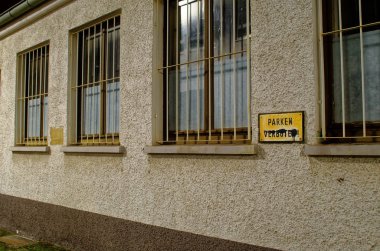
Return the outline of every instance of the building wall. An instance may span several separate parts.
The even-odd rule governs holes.
[[[255,245],[286,250],[324,250],[328,249],[379,250],[379,216],[380,158],[307,157],[303,153],[303,144],[260,144],[257,156],[149,155],[143,153],[144,146],[152,144],[152,132],[154,124],[152,116],[152,86],[157,82],[152,76],[153,66],[154,2],[146,0],[96,0],[77,0],[23,29],[0,41],[1,97],[0,104],[0,193],[156,226]],[[60,152],[61,146],[51,146],[51,154],[17,154],[10,151],[14,143],[16,68],[16,54],[43,41],[50,40],[49,89],[49,128],[64,128],[67,143],[68,101],[68,55],[69,30],[121,8],[121,145],[126,146],[127,154],[122,156],[69,155]],[[319,125],[318,96],[318,65],[316,53],[316,3],[312,0],[252,0],[251,82],[253,142],[257,143],[258,114],[264,112],[305,111],[306,144],[316,143]]]

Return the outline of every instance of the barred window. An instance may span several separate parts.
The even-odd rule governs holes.
[[[323,125],[322,130],[322,136],[332,142],[380,142],[380,1],[376,0],[321,0],[322,17],[321,32],[321,43],[322,81],[324,81],[322,88],[323,97],[322,108],[324,112],[322,118]]]
[[[49,54],[49,44],[44,44],[42,45],[22,53],[18,54],[17,83],[17,90],[16,97],[17,101],[16,110],[16,145],[34,146],[43,145],[47,145],[48,119],[48,76]]]
[[[164,104],[164,135],[162,143],[192,144],[197,143],[251,143],[250,110],[250,45],[249,1],[243,0],[217,0],[213,1],[197,0],[164,0],[164,45],[165,49],[164,54],[163,67],[159,69],[163,74]]]
[[[73,72],[73,80],[71,90],[71,101],[73,116],[73,127],[75,131],[71,144],[97,145],[102,144],[119,144],[119,140],[120,86],[120,16],[116,16],[80,30],[72,34],[73,58],[73,64],[75,68]]]

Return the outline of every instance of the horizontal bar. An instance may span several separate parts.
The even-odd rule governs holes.
[[[241,50],[243,51],[234,52],[221,55],[217,56],[209,57],[197,60],[185,62],[185,63],[176,64],[163,67],[157,69],[160,70],[161,70],[169,68],[173,68],[179,66],[187,65],[189,64],[196,63],[213,59],[223,58],[224,57],[231,56],[233,55],[243,53],[248,51],[245,50]]]
[[[380,136],[347,136],[343,137],[315,137],[313,138],[322,139],[362,139],[367,138],[365,139],[372,138],[380,138]]]
[[[344,32],[357,29],[369,27],[373,26],[380,25],[380,21],[376,22],[368,24],[356,26],[348,28],[335,30],[334,31],[326,32],[322,32],[321,35],[328,35],[336,33]]]
[[[87,87],[101,84],[102,83],[111,81],[118,80],[120,81],[120,77],[114,77],[116,78],[105,79],[107,80],[102,80],[94,82],[92,82],[84,84],[71,87],[73,89],[84,87]],[[106,84],[108,84],[107,82]]]
[[[200,140],[196,139],[181,140],[163,141],[158,141],[156,142],[160,144],[169,143],[178,143],[195,142],[217,142],[228,141],[239,142],[243,141],[252,140],[248,138],[236,139],[232,139],[234,138],[229,139],[224,138],[223,140],[221,139],[215,139],[217,140],[211,139],[204,139],[206,140],[198,139]],[[212,136],[218,137],[221,135],[213,135]],[[193,136],[196,137],[196,135]],[[184,135],[183,137],[185,137]]]
[[[48,95],[48,93],[42,93],[44,94],[39,94],[35,95],[27,96],[19,98],[16,99],[21,100],[32,99],[38,97],[47,97]]]

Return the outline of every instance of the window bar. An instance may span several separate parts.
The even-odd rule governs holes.
[[[250,47],[251,43],[250,28],[250,1],[248,0],[246,2],[246,35],[247,39],[246,41],[247,51],[246,49],[247,67],[246,71],[247,73],[246,79],[247,97],[247,106],[248,130],[248,140],[251,140],[251,111],[250,113],[251,107],[251,92],[250,94],[251,87],[250,72],[251,68],[250,63]]]
[[[24,143],[23,136],[23,129],[25,125],[24,121],[25,113],[24,109],[25,95],[25,91],[24,91],[26,84],[26,58],[25,54],[22,54],[21,57],[21,68],[20,81],[19,86],[18,84],[21,99],[19,101],[19,110],[20,108],[19,117],[19,144],[23,144]]]
[[[38,78],[37,80],[38,74],[38,50],[34,50],[34,70],[33,72],[34,76],[33,93],[32,100],[33,114],[33,129],[32,133],[33,135],[34,145],[38,144],[37,131],[38,127],[37,120],[37,111],[38,113],[37,107],[38,87],[38,82],[37,84]]]
[[[91,123],[91,127],[93,126],[95,128],[91,128],[92,135],[92,141],[93,145],[95,144],[95,140],[96,128],[96,104],[95,106],[96,98],[96,93],[97,95],[96,89],[97,89],[95,76],[96,74],[96,30],[96,26],[95,25],[91,28],[93,28],[93,38],[92,36],[93,42],[93,61],[92,83],[92,98],[91,96],[92,101],[91,108],[92,112],[91,117],[93,119],[93,123]]]
[[[223,129],[224,127],[223,123],[224,117],[223,115],[224,111],[223,106],[224,106],[223,102],[224,88],[224,64],[223,66],[224,61],[224,57],[221,57],[219,62],[220,64],[220,119],[221,135],[221,139],[222,141],[224,137],[224,133]],[[223,18],[224,18],[223,13],[223,0],[220,0],[220,55],[223,55],[223,29],[224,31],[223,22],[224,21]]]
[[[80,56],[79,55],[79,33],[77,33],[75,37],[76,39],[77,57],[76,61],[76,65],[75,70],[76,68],[76,74],[75,83],[76,83],[74,91],[75,97],[75,118],[75,131],[77,131],[78,125],[78,113],[77,109],[78,105],[78,93],[79,75],[78,77],[79,60]],[[75,143],[76,145],[78,142],[77,137],[74,137]],[[74,35],[72,39],[73,41],[74,39]],[[83,71],[82,74],[83,76]],[[71,110],[73,110],[72,108]],[[73,42],[72,43],[73,45]]]
[[[234,132],[233,139],[234,140],[236,140],[236,96],[236,54],[233,54],[233,82],[232,80],[233,86],[233,117],[234,129],[233,134]],[[236,37],[236,22],[235,18],[236,14],[236,4],[235,0],[233,0],[233,18],[232,16],[233,21],[232,28],[233,32],[232,37],[233,35],[233,45],[232,43],[233,48],[233,52],[237,51],[236,50],[236,41],[235,43]]]
[[[106,32],[105,30],[106,46],[104,53],[105,53],[105,88],[107,91],[107,88],[109,80],[108,75],[109,75],[108,68],[109,50],[109,18],[106,22]],[[108,142],[108,136],[106,132],[105,134],[105,139],[106,145]],[[106,105],[107,103],[107,93],[106,95]],[[107,122],[106,124],[106,131],[107,129]],[[108,107],[105,108],[108,109]],[[108,115],[109,117],[109,114]]]
[[[207,87],[208,89],[208,113],[209,111],[208,118],[208,125],[209,139],[211,142],[212,138],[212,134],[211,111],[211,88],[210,88],[212,83],[211,82],[212,78],[211,77],[211,56],[210,58],[211,52],[211,44],[208,40],[208,46],[209,48],[207,58],[208,56],[208,74],[209,82]],[[211,38],[211,22],[212,24],[211,15],[211,1],[208,1],[208,36],[210,41]],[[207,18],[204,19],[207,20]]]
[[[200,71],[200,64],[199,60],[200,56],[200,7],[202,0],[198,0],[197,3],[197,61],[198,59],[197,64],[197,139],[199,142],[200,138],[200,75],[199,77]]]
[[[45,73],[44,77],[46,80],[45,84],[44,89],[45,92],[47,97],[48,97],[49,90],[48,85],[49,87],[49,77],[48,79],[49,73],[49,69],[48,58],[50,54],[50,47],[49,44],[46,48],[45,63]],[[47,115],[46,113],[47,119],[46,117],[47,123],[47,130],[49,127],[49,106],[49,98],[47,101],[48,106],[47,109]],[[48,136],[47,138],[46,140],[48,140]],[[47,144],[49,143],[47,142],[46,142]],[[48,135],[48,131],[47,134]]]
[[[178,129],[179,131],[178,124],[178,93],[179,89],[178,87],[179,75],[178,71],[179,71],[178,67],[179,53],[179,26],[179,12],[180,8],[179,4],[179,0],[177,0],[176,9],[176,66],[176,102],[175,106],[176,110],[176,141],[177,143],[179,138],[178,135]]]
[[[87,31],[88,32],[87,35],[88,35],[86,39],[87,51],[87,75],[86,88],[86,92],[85,99],[83,103],[87,101],[87,89],[90,88],[90,54],[89,50],[90,44],[90,36],[91,38],[90,28],[88,28]],[[86,142],[88,145],[89,139],[89,132],[87,132],[88,127],[91,132],[91,123],[87,124],[87,121],[85,121],[85,130]],[[87,118],[92,118],[90,117],[89,116],[89,104],[86,104],[86,111],[85,111]]]
[[[40,143],[45,140],[43,138],[44,134],[44,124],[43,119],[44,121],[43,107],[44,99],[43,101],[42,86],[42,48],[39,48],[40,52],[39,63],[40,67],[39,83],[39,96],[38,94],[40,105],[39,109],[40,111],[40,123],[39,138],[39,142],[37,143],[42,144]],[[42,141],[41,139],[42,137]]]
[[[347,136],[346,135],[345,130],[345,92],[344,87],[345,83],[344,79],[343,54],[343,32],[341,31],[339,32],[340,38],[340,52],[341,72],[341,85],[342,91],[341,95],[342,99],[342,123],[343,137]],[[339,9],[339,25],[340,31],[342,28],[342,21],[341,4],[341,0],[338,1]]]
[[[103,107],[103,103],[105,100],[102,95],[107,96],[107,92],[106,87],[103,91],[104,83],[102,80],[102,47],[103,49],[102,42],[102,37],[103,39],[102,30],[102,23],[99,24],[99,43],[98,41],[99,47],[99,57],[98,55],[99,63],[99,74],[98,78],[99,86],[99,140],[98,140],[100,144],[101,139],[101,132],[104,132],[104,135],[106,135],[106,131],[103,127],[104,122],[103,124],[104,119],[102,115],[106,112],[102,112],[104,105]]]
[[[169,141],[169,68],[167,68],[166,71],[166,141]],[[167,0],[166,3],[166,18],[167,16],[166,23],[166,63],[165,61],[166,66],[169,65],[169,25],[170,27],[169,20],[170,22],[169,16],[170,12],[169,9],[170,4],[170,0]]]
[[[27,86],[25,82],[25,88],[27,87],[27,91],[25,90],[26,95],[25,96],[25,103],[26,101],[25,108],[26,121],[25,128],[25,132],[26,144],[29,144],[29,132],[30,128],[29,121],[30,114],[29,109],[29,97],[31,93],[31,67],[31,56],[32,52],[28,52],[28,67]]]
[[[48,50],[48,46],[46,45],[44,46],[45,52],[43,59],[44,59],[43,65],[43,69],[41,79],[42,77],[44,81],[43,86],[41,81],[42,89],[42,93],[44,100],[44,107],[42,111],[43,113],[43,124],[42,129],[43,127],[42,134],[44,144],[47,144],[48,136],[48,131],[49,125],[48,125],[49,123],[47,119],[48,117],[49,110],[46,111],[46,115],[45,112],[45,101],[48,92],[45,87],[47,83],[48,79],[46,79],[47,67],[46,61],[48,53],[47,50]],[[45,116],[46,116],[47,125],[46,126],[46,130],[48,130],[47,132],[45,132]],[[44,133],[46,133],[46,139],[45,137]],[[49,102],[49,101],[50,100],[46,101]]]
[[[79,134],[80,138],[80,143],[82,143],[82,140],[85,133],[84,134],[85,129],[84,124],[84,102],[85,104],[84,96],[85,98],[84,91],[84,86],[85,80],[84,76],[85,58],[85,51],[84,53],[85,47],[85,31],[87,30],[83,30],[82,33],[82,77],[82,82],[80,87],[78,88],[81,88],[81,103],[80,128],[81,126],[80,130],[81,130]]]
[[[324,68],[324,43],[323,28],[323,24],[321,11],[320,11],[319,22],[319,31],[321,35],[319,39],[320,39],[319,43],[320,55],[320,65],[321,63],[320,70],[321,94],[321,101],[320,99],[321,107],[321,119],[322,133],[322,137],[325,138],[326,136],[326,116],[325,103],[326,105],[325,98],[325,80],[324,75],[325,77]],[[322,10],[322,0],[320,0],[319,3],[319,8],[317,9]]]
[[[30,136],[30,133],[32,129],[32,122],[30,114],[31,114],[31,110],[29,106],[30,104],[30,98],[32,95],[32,91],[33,91],[32,87],[33,79],[33,51],[30,52],[29,61],[29,65],[30,67],[29,72],[28,91],[28,97],[26,106],[27,112],[28,123],[26,127],[27,137],[28,144],[30,144],[33,142],[29,142],[32,140]]]
[[[189,125],[190,115],[189,96],[189,70],[190,66],[188,63],[186,66],[186,141],[190,140],[189,139]],[[187,35],[187,62],[190,61],[190,31],[191,33],[190,26],[191,25],[190,18],[190,14],[191,16],[190,9],[190,5],[189,0],[186,0],[186,9],[187,15],[186,19]]]
[[[31,139],[33,146],[35,143],[35,138],[34,134],[35,130],[35,119],[34,119],[36,114],[35,113],[35,107],[33,107],[35,92],[35,87],[36,83],[35,79],[36,73],[36,62],[35,64],[36,58],[36,53],[35,49],[32,53],[33,53],[32,70],[32,83],[31,88],[32,90],[30,99],[27,105],[31,105],[32,116],[30,116],[32,120],[31,127]],[[30,104],[29,103],[30,101]]]
[[[361,76],[362,96],[362,102],[363,130],[363,137],[366,137],[366,121],[365,96],[365,78],[364,73],[365,75],[364,68],[364,55],[363,36],[362,17],[362,3],[361,5],[362,0],[359,0],[359,12],[360,32],[360,42],[361,62]]]
[[[112,34],[113,40],[113,56],[112,69],[112,73],[113,85],[115,82],[115,62],[116,64],[115,57],[115,44],[116,35],[115,37],[116,29],[116,18],[113,18],[113,23],[114,25]],[[113,129],[112,131],[112,143],[116,142],[115,141],[115,133]],[[113,103],[112,105],[115,110],[115,102],[111,102]],[[114,117],[114,123],[115,121],[115,115]]]

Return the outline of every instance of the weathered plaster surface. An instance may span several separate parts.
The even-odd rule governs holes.
[[[31,199],[170,228],[263,246],[289,250],[380,250],[380,169],[380,158],[312,158],[303,156],[301,144],[283,144],[259,145],[259,154],[253,157],[219,156],[149,156],[143,153],[144,146],[152,143],[151,135],[152,125],[152,80],[153,2],[146,0],[101,0],[95,1],[77,0],[0,42],[1,93],[0,100],[0,193]],[[118,9],[122,9],[121,20],[121,143],[127,150],[127,156],[106,156],[66,155],[60,152],[60,146],[51,146],[51,155],[25,154],[12,154],[10,148],[14,143],[14,134],[16,58],[17,53],[46,40],[50,40],[49,105],[49,127],[63,127],[67,131],[68,41],[69,30]],[[255,138],[257,134],[257,114],[263,112],[306,111],[306,141],[314,144],[318,128],[317,96],[314,49],[313,0],[252,0],[252,120]]]

